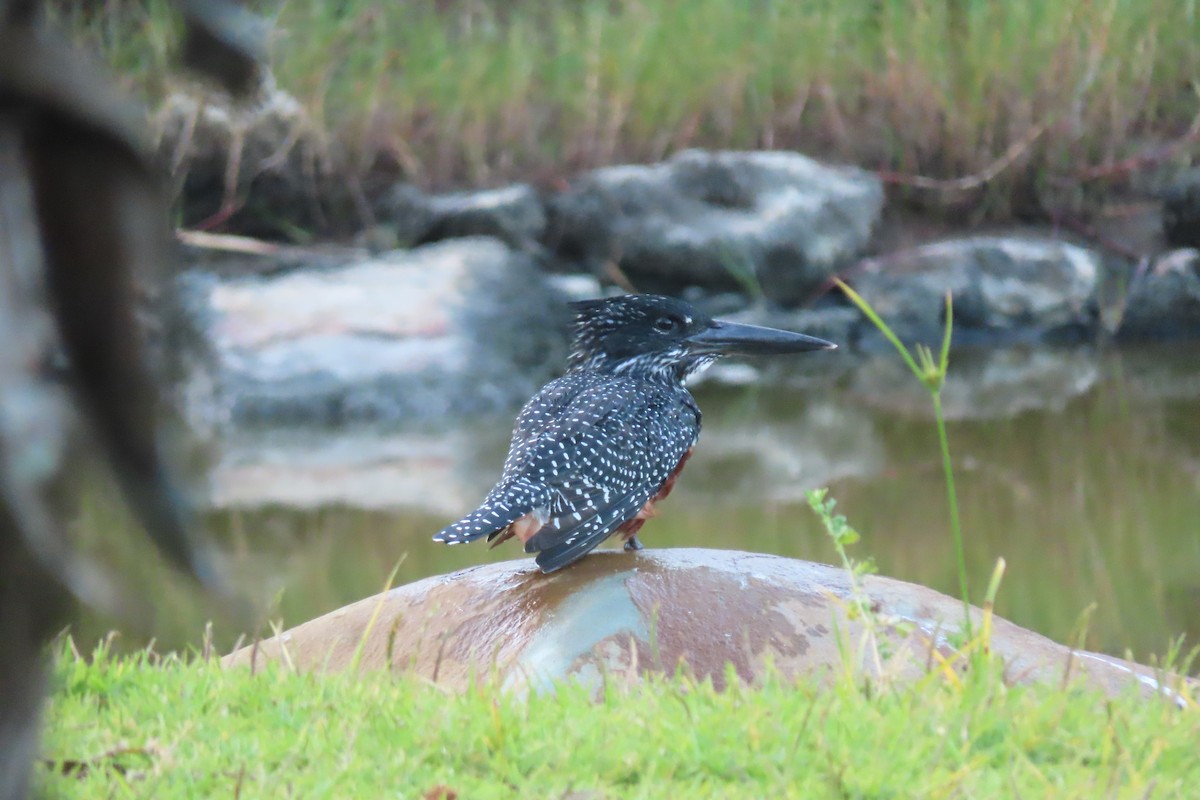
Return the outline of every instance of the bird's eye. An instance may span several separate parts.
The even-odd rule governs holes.
[[[654,328],[659,332],[668,333],[674,331],[678,326],[678,320],[671,317],[664,316],[657,319],[654,324]]]

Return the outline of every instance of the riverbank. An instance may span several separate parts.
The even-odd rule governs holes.
[[[528,0],[496,6],[471,0],[400,4],[263,0],[254,5],[270,22],[270,66],[279,88],[298,100],[299,108],[277,144],[304,150],[296,164],[369,196],[373,185],[400,177],[428,189],[493,186],[520,179],[548,189],[583,170],[612,164],[656,162],[686,148],[795,150],[872,170],[906,203],[962,221],[1087,218],[1100,208],[1151,192],[1194,159],[1200,129],[1195,81],[1200,72],[1200,11],[1191,0],[1118,0],[1102,3],[1055,0],[1026,4],[899,0],[869,4],[758,2],[727,0],[550,3]],[[98,49],[156,114],[179,84],[174,70],[177,24],[169,3],[116,1],[99,11],[59,9],[58,18],[79,41]]]

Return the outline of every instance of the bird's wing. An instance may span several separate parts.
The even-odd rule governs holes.
[[[647,387],[645,383],[610,375],[600,376],[575,374],[553,381],[528,403],[518,419],[504,473],[479,509],[435,535],[434,540],[455,544],[494,534],[533,511],[546,523],[526,544],[526,552],[553,551],[538,559],[545,571],[560,568],[590,551],[634,515],[660,487],[695,440],[700,422],[693,407],[667,388]]]
[[[590,420],[579,412],[588,406],[588,396],[600,381],[596,375],[567,374],[546,384],[524,407],[516,420],[503,470],[504,477],[520,473],[533,456],[540,441],[547,438],[569,436],[572,426],[585,426]],[[614,395],[609,407],[592,409],[602,413],[610,412],[619,400],[619,395]]]
[[[543,445],[569,441],[573,431],[580,432],[591,416],[571,407],[596,383],[593,378],[568,375],[550,382],[526,404],[516,422],[501,479],[474,512],[436,533],[432,540],[449,544],[458,544],[472,541],[486,535],[491,540],[510,525],[536,509],[547,508],[554,495],[548,481],[544,480],[547,465],[557,460],[546,456],[549,448]]]
[[[700,424],[691,406],[670,390],[651,389],[631,382],[630,386],[603,384],[598,392],[582,392],[579,404],[587,409],[586,413],[563,415],[561,425],[547,429],[523,465],[526,474],[542,478],[554,494],[546,523],[526,544],[526,552],[540,552],[537,561],[546,573],[558,569],[583,556],[635,515],[668,478],[695,440]]]

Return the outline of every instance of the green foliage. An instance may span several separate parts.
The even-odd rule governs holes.
[[[869,559],[865,561],[857,561],[849,556],[846,548],[860,541],[860,534],[849,525],[844,515],[834,513],[838,501],[829,497],[826,488],[808,490],[806,497],[811,508],[819,517],[835,548],[844,568],[856,579],[868,574],[874,574],[876,570],[874,563]]]
[[[860,561],[850,556],[846,549],[859,541],[861,537],[848,523],[844,515],[835,513],[837,501],[829,496],[825,488],[806,491],[807,502],[822,523],[849,578],[851,589],[849,598],[845,605],[846,618],[861,624],[863,632],[857,652],[851,654],[842,632],[834,621],[840,655],[846,676],[852,678],[863,664],[868,663],[873,667],[872,677],[884,681],[884,664],[892,654],[891,640],[883,634],[894,632],[906,635],[912,631],[909,622],[885,616],[874,609],[875,605],[863,583],[864,576],[877,572],[873,560]]]
[[[1110,700],[1078,688],[1004,686],[999,665],[989,662],[957,683],[937,678],[885,692],[839,676],[824,686],[767,675],[756,687],[733,686],[722,693],[683,678],[660,679],[636,687],[609,687],[599,698],[576,684],[523,699],[486,681],[467,691],[449,692],[409,676],[380,673],[325,675],[294,673],[275,663],[252,675],[246,670],[223,671],[215,662],[138,654],[118,658],[99,651],[89,662],[66,648],[59,652],[39,779],[46,795],[66,798],[315,797],[421,797],[441,785],[465,797],[560,797],[572,791],[598,797],[1121,797],[1188,797],[1199,783],[1200,710],[1133,694]]]

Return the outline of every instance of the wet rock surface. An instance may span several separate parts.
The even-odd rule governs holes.
[[[862,622],[847,619],[843,610],[851,589],[844,570],[809,562],[733,551],[677,549],[635,553],[597,552],[567,570],[545,577],[527,560],[494,564],[430,578],[355,603],[225,657],[225,667],[244,667],[283,657],[301,670],[334,671],[348,668],[357,657],[362,669],[388,669],[419,675],[451,689],[464,689],[476,676],[493,672],[512,690],[543,690],[562,680],[576,680],[598,691],[605,679],[635,681],[648,674],[672,674],[679,668],[724,688],[731,664],[738,679],[749,684],[762,675],[768,662],[788,677],[821,677],[845,668],[835,631],[857,642]],[[868,577],[864,586],[885,623],[884,632],[897,656],[885,667],[892,677],[911,680],[927,674],[933,651],[949,655],[947,637],[961,625],[962,603],[925,587],[881,577]],[[1110,694],[1136,685],[1146,692],[1169,691],[1152,669],[1111,657],[1071,649],[1001,619],[994,619],[991,647],[1005,662],[1010,683],[1064,680],[1064,674]]]
[[[433,244],[410,251],[397,251],[327,269],[229,281],[194,279],[190,293],[195,318],[211,348],[209,363],[216,415],[238,424],[294,422],[325,424],[370,420],[398,421],[477,412],[520,404],[559,369],[566,356],[568,315],[563,299],[526,256],[514,253],[496,239],[472,238]]]
[[[933,243],[864,262],[852,282],[858,291],[902,338],[926,340],[941,338],[945,293],[953,296],[956,341],[986,341],[1054,337],[1076,337],[1096,327],[1095,292],[1102,265],[1096,253],[1059,241],[981,237]]]
[[[688,286],[747,292],[759,287],[771,300],[787,304],[802,300],[865,248],[882,209],[883,193],[877,178],[859,169],[828,167],[795,152],[704,152],[690,149],[663,163],[649,166],[623,166],[600,169],[579,178],[567,190],[550,199],[549,247],[561,259],[598,268],[611,261],[643,291],[676,292]]]

